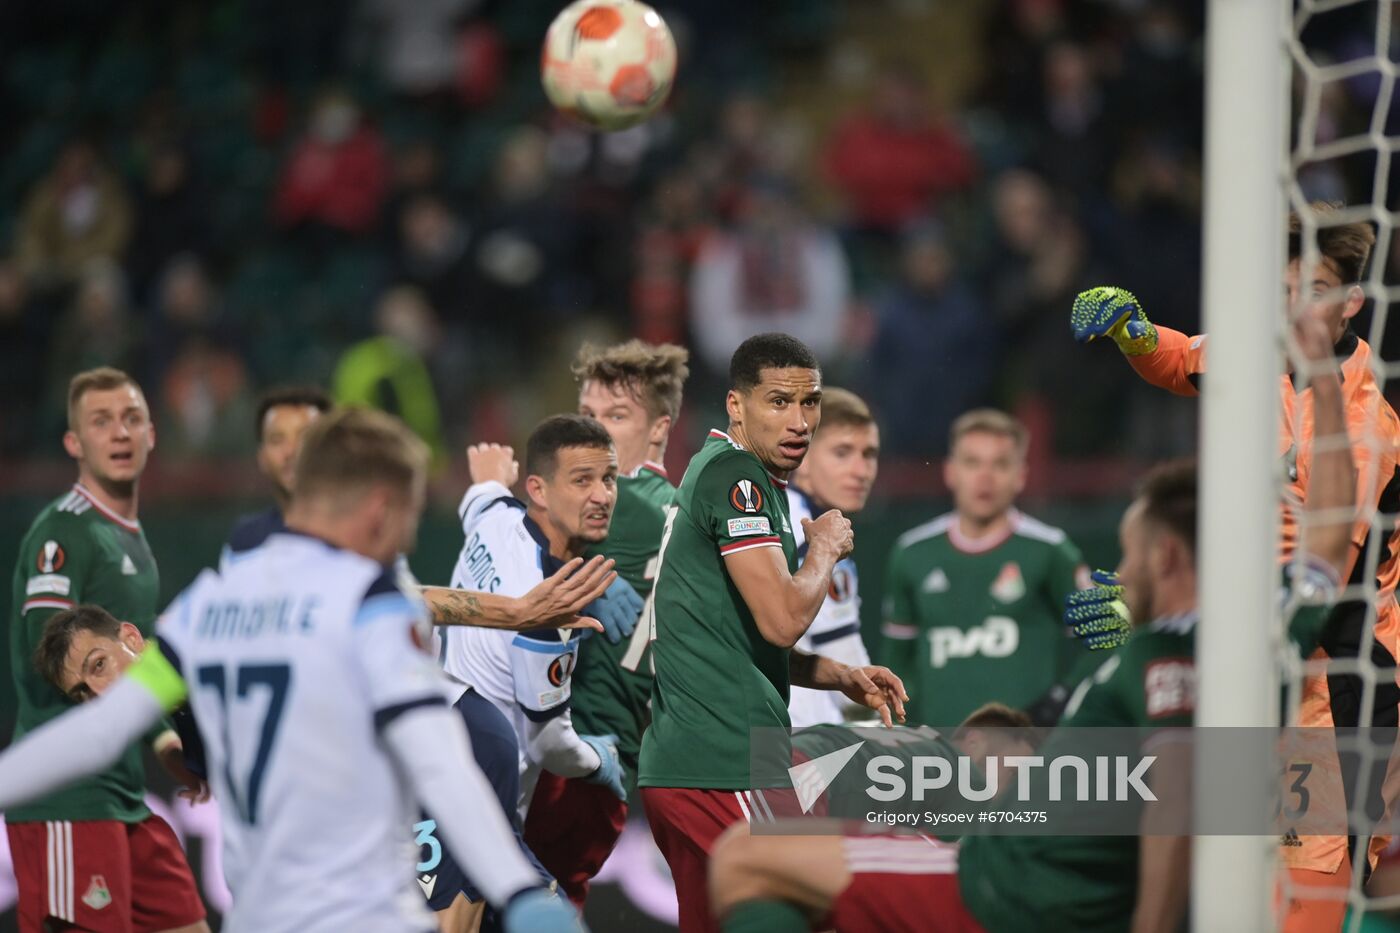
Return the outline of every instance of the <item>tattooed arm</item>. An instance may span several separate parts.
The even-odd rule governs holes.
[[[585,564],[581,557],[571,560],[555,573],[518,598],[438,586],[424,586],[421,592],[436,625],[472,625],[497,629],[519,630],[544,627],[602,629],[596,620],[578,615],[579,611],[601,595],[616,577],[612,561],[595,556]]]

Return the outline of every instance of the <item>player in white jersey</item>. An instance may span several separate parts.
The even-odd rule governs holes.
[[[822,421],[803,462],[786,490],[799,559],[805,559],[806,544],[802,521],[814,518],[833,507],[849,517],[865,506],[878,471],[879,430],[865,402],[847,390],[825,386],[822,401]],[[857,567],[852,557],[846,557],[835,566],[827,598],[796,647],[804,652],[826,656],[851,666],[867,666],[871,661],[861,636]],[[849,702],[840,693],[793,686],[788,708],[793,728],[843,722]]]
[[[525,592],[564,561],[577,557],[587,545],[606,538],[616,495],[617,460],[609,435],[594,421],[573,414],[546,418],[529,437],[526,460],[528,506],[510,493],[520,470],[510,447],[479,445],[468,450],[473,482],[459,508],[466,540],[453,574],[454,587],[510,596]],[[549,629],[517,633],[460,627],[446,630],[444,668],[451,677],[485,697],[514,725],[519,742],[520,795],[519,812],[523,818],[541,768],[564,777],[581,777],[612,788],[619,798],[625,797],[613,736],[578,736],[569,714],[570,682],[581,633]]]
[[[98,699],[36,731],[0,757],[0,809],[101,768],[162,715],[188,701],[198,723],[224,827],[226,877],[235,900],[224,929],[262,933],[281,931],[428,931],[434,927],[413,877],[414,851],[407,829],[416,814],[415,800],[434,814],[442,838],[492,902],[503,907],[507,931],[581,929],[574,910],[543,887],[519,851],[505,817],[471,758],[465,730],[445,705],[451,688],[423,648],[427,613],[420,599],[400,586],[391,567],[395,554],[412,546],[424,497],[427,451],[396,419],[378,412],[349,409],[321,418],[306,434],[286,533],[277,535],[221,575],[207,570],[173,603],[157,625],[157,635],[123,677]]]

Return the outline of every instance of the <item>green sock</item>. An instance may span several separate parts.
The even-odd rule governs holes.
[[[808,933],[810,925],[803,912],[798,908],[784,901],[744,901],[733,908],[722,925],[723,933]]]

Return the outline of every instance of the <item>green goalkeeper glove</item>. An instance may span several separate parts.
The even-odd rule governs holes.
[[[1124,289],[1111,286],[1100,286],[1078,293],[1072,307],[1071,326],[1074,337],[1079,343],[1087,343],[1097,338],[1106,336],[1113,340],[1124,354],[1130,356],[1144,355],[1157,350],[1158,334],[1154,325],[1148,320],[1135,296]]]
[[[1127,609],[1122,601],[1123,587],[1119,585],[1116,573],[1096,569],[1091,576],[1095,586],[1070,593],[1065,602],[1064,620],[1076,637],[1080,639],[1092,650],[1116,648],[1126,642],[1131,631],[1131,624]]]

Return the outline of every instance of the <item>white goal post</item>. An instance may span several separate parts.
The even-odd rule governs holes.
[[[1197,631],[1198,727],[1277,725],[1279,700],[1277,574],[1278,507],[1277,464],[1279,357],[1288,159],[1287,124],[1290,73],[1287,43],[1291,10],[1290,0],[1210,0],[1206,25],[1203,302],[1204,331],[1210,334],[1208,372],[1202,385],[1201,494],[1198,530],[1202,620]],[[1198,835],[1194,840],[1192,870],[1192,929],[1252,933],[1272,930],[1277,837]],[[1272,759],[1249,763],[1198,754],[1195,766],[1195,796],[1233,803],[1230,812],[1270,812],[1277,785]]]

